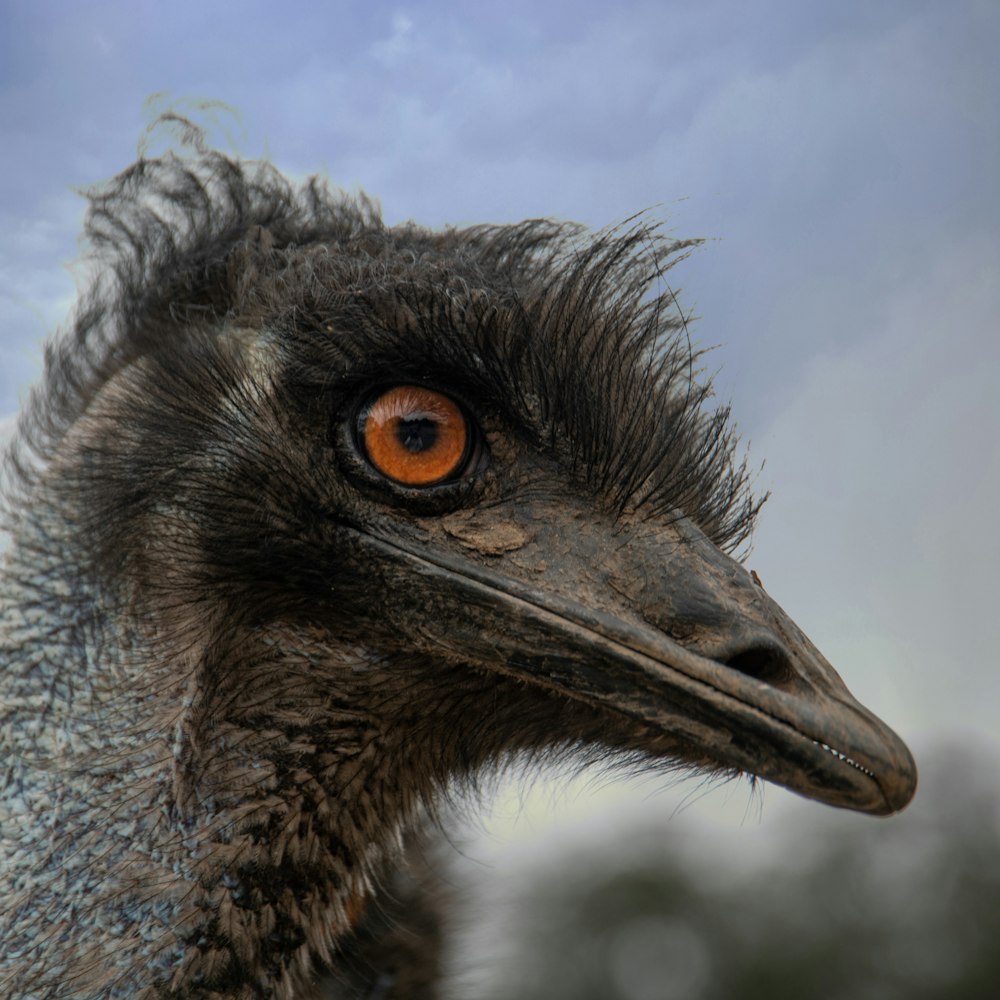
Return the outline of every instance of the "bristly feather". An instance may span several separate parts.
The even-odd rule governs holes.
[[[295,186],[268,163],[243,163],[206,148],[196,127],[167,115],[189,131],[187,151],[144,159],[91,195],[86,231],[96,272],[71,329],[55,340],[7,461],[7,545],[0,603],[0,995],[51,1000],[72,996],[106,1000],[317,1000],[317,975],[335,976],[328,998],[434,998],[441,923],[407,845],[460,792],[475,792],[490,771],[561,762],[730,776],[745,768],[832,804],[877,811],[900,807],[914,787],[905,747],[853,703],[834,672],[753,578],[724,553],[746,540],[758,509],[725,407],[716,408],[666,272],[697,243],[672,240],[641,216],[595,234],[546,220],[434,232],[411,224],[387,228],[369,199],[333,193],[317,178]],[[457,433],[459,459],[420,487],[391,475],[369,447],[373,402],[410,383],[451,398],[452,424],[437,424],[414,403],[394,430],[406,448],[410,423]],[[826,743],[857,725],[861,760],[870,737],[882,743],[894,785]]]
[[[591,235],[577,225],[541,220],[433,232],[413,224],[386,228],[373,201],[332,191],[317,177],[295,186],[269,164],[241,162],[204,148],[194,132],[195,155],[141,159],[106,185],[90,192],[85,232],[96,277],[82,299],[72,330],[47,348],[45,378],[25,408],[11,462],[13,487],[31,485],[33,467],[46,462],[104,384],[140,357],[161,357],[164,368],[183,372],[186,357],[222,326],[250,328],[287,341],[330,333],[318,363],[297,374],[304,381],[362,380],[367,372],[392,370],[402,377],[445,379],[563,460],[609,509],[646,516],[682,511],[725,551],[736,551],[748,538],[764,498],[754,497],[726,407],[710,408],[711,386],[687,337],[687,321],[664,275],[700,241],[671,239],[642,216]]]

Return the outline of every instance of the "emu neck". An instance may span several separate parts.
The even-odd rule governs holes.
[[[339,966],[349,929],[372,891],[402,859],[405,838],[448,785],[520,751],[552,747],[556,732],[593,744],[610,733],[607,720],[585,708],[462,664],[369,649],[359,639],[339,640],[318,622],[251,619],[200,591],[149,544],[144,571],[119,575],[118,586],[70,569],[81,565],[78,540],[65,523],[35,515],[13,540],[0,612],[1,692],[6,708],[0,732],[0,759],[6,760],[2,857],[18,902],[0,914],[0,995],[129,997],[302,998],[319,968]]]
[[[425,789],[418,785],[402,795],[394,773],[397,739],[364,701],[377,665],[360,650],[331,648],[308,630],[273,626],[222,641],[217,634],[164,635],[164,622],[129,595],[68,574],[73,542],[36,518],[31,531],[22,530],[7,554],[7,584],[0,598],[0,703],[0,759],[4,760],[0,857],[17,903],[0,911],[0,994],[142,997],[163,996],[296,996],[317,963],[332,959],[384,859],[399,852],[403,829],[415,821]]]

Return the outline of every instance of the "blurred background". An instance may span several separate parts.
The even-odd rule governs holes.
[[[762,491],[771,489],[748,565],[836,666],[854,692],[909,740],[923,772],[914,806],[887,822],[839,814],[771,788],[588,775],[501,786],[489,819],[463,833],[454,877],[469,889],[452,958],[454,995],[490,998],[993,997],[1000,918],[997,529],[992,524],[1000,478],[1000,8],[996,0],[788,0],[668,2],[355,3],[0,1],[0,414],[10,414],[39,370],[42,340],[67,319],[75,295],[72,262],[84,207],[77,190],[110,177],[134,159],[141,134],[160,109],[188,110],[211,125],[215,144],[378,197],[387,220],[442,225],[553,216],[599,227],[648,208],[677,235],[707,237],[708,244],[671,276],[696,321],[721,398],[731,401]],[[197,110],[201,98],[224,101],[237,112]]]

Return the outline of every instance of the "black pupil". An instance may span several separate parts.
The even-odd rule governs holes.
[[[421,453],[434,447],[438,437],[438,423],[434,418],[426,415],[415,415],[409,418],[400,420],[396,429],[397,438],[401,446],[411,453]]]

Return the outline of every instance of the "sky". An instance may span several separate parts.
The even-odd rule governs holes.
[[[762,490],[771,490],[748,564],[866,703],[904,735],[919,757],[942,744],[972,741],[987,768],[998,764],[997,578],[1000,550],[993,521],[1000,482],[1000,100],[1000,5],[993,0],[619,2],[393,3],[242,3],[195,2],[0,0],[0,414],[12,413],[39,368],[40,344],[70,313],[83,202],[77,191],[125,168],[157,109],[215,98],[236,110],[218,115],[217,140],[249,157],[265,155],[295,177],[321,171],[332,183],[378,197],[387,220],[441,225],[553,216],[599,227],[648,209],[678,236],[706,238],[704,247],[670,276],[697,317],[693,336],[707,346],[720,397],[730,401]],[[598,814],[606,800],[587,790],[553,812]],[[640,785],[624,810],[674,809]],[[729,792],[739,826],[748,801]],[[785,793],[767,792],[768,814]]]

